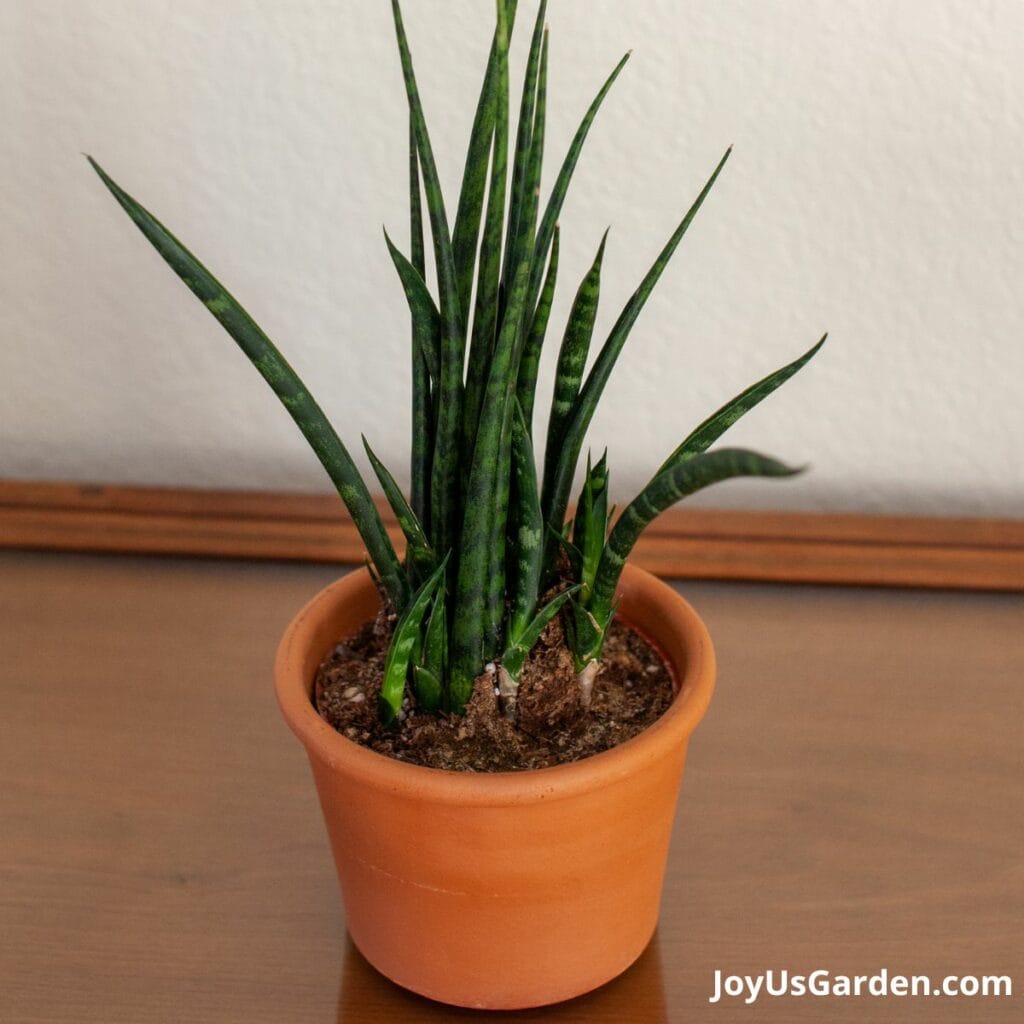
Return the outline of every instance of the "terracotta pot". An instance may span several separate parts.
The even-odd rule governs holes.
[[[365,570],[348,575],[317,595],[287,627],[276,657],[276,689],[282,712],[309,755],[339,876],[350,937],[368,961],[396,983],[432,999],[464,1007],[510,1009],[547,1005],[588,992],[624,972],[642,953],[654,933],[677,795],[689,737],[708,707],[714,683],[714,653],[704,625],[681,596],[649,574],[628,566],[622,578],[620,614],[661,650],[673,671],[678,695],[665,715],[640,735],[614,749],[572,764],[528,772],[489,774],[455,773],[404,764],[352,743],[321,719],[310,700],[315,671],[331,647],[375,615],[379,600]]]

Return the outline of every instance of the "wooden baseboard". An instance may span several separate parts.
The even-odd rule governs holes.
[[[634,562],[662,576],[678,578],[1024,591],[1024,520],[922,518],[680,509],[667,512],[648,530],[636,548]],[[358,563],[365,557],[360,539],[339,498],[332,496],[0,481],[0,548]],[[401,539],[393,516],[381,505],[385,523],[397,543]]]

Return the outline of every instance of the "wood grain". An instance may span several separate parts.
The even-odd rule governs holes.
[[[535,1020],[573,1024],[690,1022],[1007,1024],[1021,1020],[1024,983],[1024,781],[1024,601],[1017,595],[697,583],[680,588],[708,622],[720,659],[719,685],[710,711],[691,743],[657,939],[637,966],[608,988],[558,1008],[519,1015],[460,1014],[405,994],[374,973],[349,944],[317,801],[301,748],[278,717],[269,669],[277,637],[292,614],[336,573],[329,566],[10,553],[0,554],[0,1020],[14,1024],[187,1024],[325,1022],[344,1024]],[[909,974],[1009,974],[1019,995],[1006,999],[770,999],[709,1005],[714,970],[873,973],[882,968]]]
[[[1024,591],[1024,520],[919,518],[677,509],[664,514],[643,536],[634,553],[636,563],[663,576],[681,578]],[[360,564],[365,556],[361,540],[339,499],[335,496],[96,486],[0,481],[0,548],[157,554]],[[400,544],[400,530],[382,500],[379,505],[392,538]]]

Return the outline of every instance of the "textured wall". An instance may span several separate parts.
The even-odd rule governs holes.
[[[603,334],[729,142],[734,158],[639,323],[590,434],[595,447],[609,446],[619,496],[640,485],[692,424],[748,383],[802,351],[827,328],[834,339],[818,361],[735,429],[729,440],[812,465],[814,471],[796,483],[727,484],[707,495],[708,504],[956,514],[1024,515],[1024,321],[1017,289],[1022,278],[1024,4],[1012,0],[552,0],[551,170],[597,86],[625,48],[637,51],[595,128],[563,218],[563,275],[556,330],[605,226],[612,224],[599,335]],[[78,155],[87,150],[190,245],[249,307],[304,375],[353,448],[364,430],[387,462],[403,468],[407,446],[407,315],[380,236],[382,222],[404,239],[405,113],[386,0],[5,0],[0,7],[0,237],[0,438],[0,475],[240,487],[323,488],[326,481],[293,426],[227,337],[152,253]],[[449,196],[458,179],[494,5],[483,0],[407,0],[407,19]],[[514,55],[520,68],[526,33],[521,23]]]

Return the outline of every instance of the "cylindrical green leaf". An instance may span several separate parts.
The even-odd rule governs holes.
[[[557,464],[566,425],[578,396],[593,335],[599,303],[601,273],[608,235],[606,230],[593,263],[579,288],[569,318],[559,353],[545,451],[544,485],[549,488]]]
[[[466,493],[464,522],[459,545],[460,552],[452,626],[451,663],[451,690],[452,710],[460,713],[471,695],[473,680],[482,668],[488,571],[491,553],[497,546],[495,496],[501,465],[502,432],[508,422],[509,407],[514,398],[514,386],[521,349],[521,321],[524,313],[530,261],[524,259],[516,275],[506,317],[492,360]]]
[[[512,507],[511,562],[514,570],[507,635],[510,646],[520,642],[536,610],[541,578],[543,546],[543,520],[540,505],[534,455],[524,414],[516,401],[512,425],[512,461],[515,502]]]
[[[346,448],[307,388],[273,343],[247,312],[194,255],[151,214],[111,179],[90,156],[89,162],[120,205],[159,254],[220,323],[270,386],[302,432],[338,490],[350,513],[392,603],[400,610],[407,598],[407,587],[399,561],[368,490]]]
[[[545,482],[542,499],[546,523],[555,531],[559,531],[565,516],[570,490],[586,432],[617,360],[641,312],[672,257],[711,190],[730,154],[731,149],[726,152],[702,190],[619,317],[588,376],[566,425],[552,475]],[[545,555],[545,566],[552,567],[556,553],[555,545],[549,538]]]
[[[452,548],[456,526],[459,481],[465,342],[464,320],[459,305],[457,276],[450,232],[439,178],[400,8],[399,0],[391,0],[404,80],[417,146],[433,240],[437,273],[442,333],[440,384],[436,393],[436,428],[431,476],[431,512],[430,517],[433,545],[438,552]]]
[[[803,368],[819,351],[827,339],[827,334],[801,357],[764,378],[719,409],[696,428],[678,447],[662,466],[663,470],[681,458],[696,455],[706,450],[734,424]]]
[[[498,37],[496,32],[492,46],[473,124],[465,165],[453,237],[453,248],[459,292],[460,308],[464,318],[468,316],[479,241],[484,198],[487,188],[487,174],[495,127],[496,91],[498,87]],[[516,0],[506,3],[509,37],[514,25],[517,6]]]
[[[554,299],[557,281],[560,253],[560,230],[556,227],[544,286],[526,340],[520,365],[517,386],[518,399],[524,415],[524,420],[531,435],[539,366]]]
[[[657,474],[623,512],[613,528],[601,559],[589,605],[590,610],[599,622],[605,622],[612,606],[615,590],[625,562],[639,537],[657,516],[685,497],[718,482],[739,477],[789,477],[802,472],[773,459],[744,449],[722,449],[675,462]]]
[[[407,563],[414,586],[417,586],[436,569],[436,557],[430,546],[422,526],[387,467],[381,462],[363,435],[364,448],[380,484],[402,530],[407,542]]]
[[[416,312],[411,310],[412,324],[411,370],[412,390],[411,441],[410,473],[411,477],[411,502],[413,510],[425,529],[430,530],[428,500],[431,454],[430,439],[433,432],[433,418],[431,412],[431,391],[429,370],[417,331],[419,324]],[[425,253],[420,174],[414,123],[410,114],[409,127],[410,218],[410,244],[411,266],[421,280],[425,278]],[[438,312],[432,343],[439,362],[440,332],[440,315]]]
[[[435,593],[442,584],[448,557],[415,594],[403,614],[399,618],[386,659],[379,701],[380,715],[385,726],[394,725],[402,706],[411,660],[419,639],[420,631],[425,615],[430,608]]]
[[[535,309],[541,287],[544,263],[572,178],[591,128],[598,112],[612,86],[630,58],[631,53],[627,53],[609,76],[585,115],[572,142],[558,175],[538,230],[535,245],[535,256],[528,295],[528,306]]]
[[[542,0],[537,12],[524,80],[513,167],[511,193],[502,282],[506,294],[511,284],[511,279],[522,258],[527,237],[536,233],[536,198],[532,191],[539,186],[539,165],[543,151],[544,104],[546,96],[547,54],[547,34],[545,27],[547,0]],[[538,111],[540,115],[540,138],[535,140],[535,132],[538,126]]]
[[[461,439],[467,483],[477,435],[484,393],[500,325],[499,316],[502,241],[505,219],[508,165],[509,85],[507,36],[499,16],[497,60],[495,64],[494,125],[490,183],[482,242],[480,247],[475,308],[466,377],[466,385]]]

